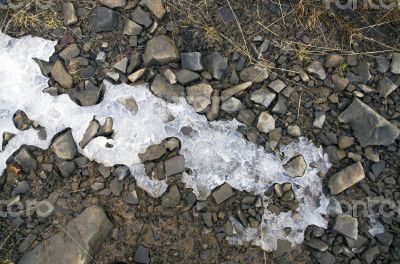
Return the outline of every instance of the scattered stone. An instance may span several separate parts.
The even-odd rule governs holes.
[[[14,158],[17,163],[26,171],[28,172],[31,171],[29,170],[36,171],[38,164],[37,166],[37,161],[33,158],[31,154],[26,148],[22,148]]]
[[[250,100],[254,102],[255,103],[265,106],[267,108],[269,107],[276,97],[276,94],[270,91],[270,90],[266,88],[262,88],[255,91],[250,94]]]
[[[123,31],[122,33],[125,35],[134,36],[138,36],[142,32],[143,28],[142,26],[128,19],[126,19]]]
[[[170,84],[175,84],[177,82],[176,75],[169,69],[164,69],[162,72],[163,76],[167,79]]]
[[[124,195],[123,199],[125,203],[132,205],[137,205],[139,202],[139,200],[135,189],[131,190],[133,191],[129,191],[126,195]]]
[[[90,17],[90,23],[92,31],[96,33],[105,32],[109,32],[114,30],[117,29],[119,22],[119,17],[118,13],[108,8],[98,6],[100,7],[96,7],[94,15]]]
[[[26,113],[25,112],[21,110],[18,110],[14,113],[13,118],[13,123],[16,128],[22,131],[30,129],[33,123],[28,117]],[[9,138],[8,140],[10,140]]]
[[[302,177],[307,167],[307,164],[303,156],[299,155],[299,156],[294,157],[283,166],[284,168],[291,177]]]
[[[129,57],[125,57],[123,58],[113,65],[113,68],[118,70],[119,71],[123,73],[126,73],[126,71],[129,59],[127,58]]]
[[[113,177],[114,176],[120,180],[120,181],[124,179],[126,176],[130,175],[130,170],[128,166],[125,165],[117,167],[114,171],[113,173]]]
[[[36,206],[36,212],[37,216],[41,218],[45,218],[49,217],[53,213],[55,208],[51,202],[47,200],[41,200]]]
[[[313,238],[308,241],[305,241],[305,244],[308,246],[321,252],[324,252],[328,250],[328,244],[321,240],[316,238]]]
[[[390,69],[393,74],[400,74],[400,53],[393,53],[392,56],[392,60],[390,65]]]
[[[364,170],[362,165],[361,162],[357,162],[345,168],[339,172],[331,176],[328,182],[328,188],[329,188],[332,195],[336,195],[342,192],[360,181],[365,178]]]
[[[84,134],[82,139],[79,144],[79,145],[83,150],[91,140],[95,137],[100,128],[100,125],[98,121],[96,120],[92,120],[89,124],[89,125]]]
[[[325,112],[321,111],[316,111],[315,114],[315,119],[313,123],[313,126],[316,128],[322,128],[326,118],[326,116]]]
[[[96,192],[104,189],[104,183],[102,182],[96,182],[92,184],[91,187],[94,192]]]
[[[166,148],[165,148],[164,144],[157,144],[149,146],[145,153],[141,154],[139,154],[139,158],[140,158],[142,162],[154,160],[161,158],[166,152]]]
[[[295,125],[289,125],[287,129],[288,134],[291,136],[296,137],[300,137],[301,135],[301,131],[299,126]]]
[[[226,89],[221,92],[221,100],[223,101],[230,97],[234,96],[234,95],[243,91],[250,87],[252,84],[252,82],[244,82],[246,83],[239,84],[237,85]]]
[[[250,81],[255,83],[259,83],[264,81],[264,80],[268,79],[269,75],[269,74],[268,70],[257,65],[253,65],[244,69],[240,72],[240,79],[245,82]]]
[[[282,81],[280,79],[276,79],[278,80],[273,81],[267,85],[269,86],[268,87],[275,91],[275,92],[280,93],[286,86],[286,84]]]
[[[157,19],[161,20],[164,16],[166,14],[166,10],[161,0],[143,0],[139,3],[142,5],[146,6],[154,15]]]
[[[362,255],[362,257],[365,262],[365,263],[369,264],[373,263],[375,259],[380,253],[379,246],[375,246],[371,248],[366,249]]]
[[[254,122],[256,118],[256,115],[251,110],[247,109],[241,109],[239,113],[237,119],[240,122],[249,126],[251,126]]]
[[[345,149],[351,146],[355,143],[355,141],[354,137],[344,136],[339,136],[338,140],[338,144],[340,149]]]
[[[234,97],[231,97],[222,102],[221,107],[222,110],[226,112],[231,114],[236,112],[240,110],[244,107],[241,101],[238,99]]]
[[[128,76],[128,80],[133,83],[140,79],[145,73],[146,72],[146,68],[141,68],[143,69],[140,69],[134,72]]]
[[[173,208],[179,205],[180,204],[180,200],[181,198],[180,193],[176,185],[170,187],[168,192],[162,197],[162,206],[165,207],[169,208]]]
[[[338,91],[342,91],[349,85],[350,81],[346,78],[340,76],[336,74],[335,74],[331,76],[332,83],[333,83],[336,89],[334,90]]]
[[[54,152],[59,158],[69,160],[73,159],[77,154],[78,152],[77,146],[72,135],[72,131],[70,129],[60,135],[57,136],[54,140],[51,147]]]
[[[52,77],[54,78],[56,82],[60,84],[63,88],[68,88],[66,89],[72,88],[73,84],[73,78],[67,72],[64,67],[64,66],[61,61],[56,61],[53,66],[51,72]]]
[[[320,80],[325,80],[326,78],[326,73],[322,64],[320,61],[314,60],[306,67],[305,71],[311,74],[315,74]]]
[[[139,6],[137,7],[136,7],[132,13],[132,20],[137,23],[145,27],[145,28],[149,28],[153,23],[153,21],[147,12],[146,12]]]
[[[356,69],[361,79],[361,82],[365,83],[371,80],[372,77],[370,71],[370,64],[368,63],[369,62],[365,60],[363,61],[357,65]]]
[[[187,95],[186,98],[188,102],[194,109],[197,113],[204,113],[209,105],[211,104],[211,94],[213,90],[213,89],[210,85],[203,83],[199,83],[201,84],[194,85],[186,88]]]
[[[110,183],[110,188],[112,193],[116,196],[120,196],[123,189],[123,182],[118,179],[120,178],[115,177]]]
[[[397,85],[390,80],[389,78],[385,77],[381,80],[380,80],[377,86],[377,89],[380,95],[380,96],[385,98],[398,88],[398,85]]]
[[[204,66],[201,59],[201,53],[199,52],[192,52],[190,53],[181,53],[180,55],[182,68],[193,71],[202,71],[204,70]]]
[[[95,206],[91,206],[69,223],[65,232],[61,231],[43,242],[39,243],[36,247],[21,258],[18,264],[45,263],[51,263],[68,264],[72,263],[87,264],[92,261],[90,255],[94,255],[99,248],[102,242],[107,238],[113,227],[112,223],[108,219],[102,208]],[[74,237],[73,241],[69,236]],[[78,248],[77,244],[81,245]]]
[[[169,159],[164,162],[165,171],[165,175],[166,177],[180,173],[184,172],[185,170],[185,160],[183,156],[179,155]]]
[[[150,252],[149,248],[145,247],[146,246],[139,245],[136,250],[134,258],[135,263],[145,264],[149,264],[150,262]],[[154,0],[150,0],[152,1]]]
[[[324,252],[316,252],[316,255],[313,251],[314,254],[313,254],[319,264],[334,264],[336,263],[335,258],[335,256],[333,255],[328,251]]]
[[[144,55],[143,54],[143,59],[146,66],[153,66],[155,65],[160,66],[165,65],[171,62],[176,62],[180,60],[178,49],[170,38],[166,36],[157,36],[152,39],[147,43]]]
[[[63,161],[57,164],[58,169],[63,177],[66,178],[72,175],[76,170],[76,166],[74,162],[72,161]]]
[[[400,130],[393,125],[361,101],[359,99],[355,99],[351,105],[344,111],[339,115],[339,122],[350,123],[353,130],[354,134],[360,143],[361,147],[372,145],[384,145],[386,146],[392,144],[400,134]]]
[[[185,69],[181,69],[176,73],[176,77],[179,83],[180,83],[183,85],[185,85],[193,83],[197,81],[201,78],[199,74]]]
[[[28,183],[29,182],[23,181],[19,182],[18,182],[17,186],[12,190],[11,195],[13,196],[19,194],[23,194],[27,193],[30,189],[30,187]]]
[[[342,234],[355,240],[357,240],[358,234],[358,222],[357,218],[354,218],[348,215],[337,215],[335,223],[332,229]]]
[[[273,130],[275,129],[275,121],[273,117],[267,112],[262,112],[259,117],[257,125],[257,127],[260,131],[264,133],[268,133]]]
[[[59,53],[59,56],[65,60],[71,60],[71,59],[76,57],[80,54],[80,50],[77,45],[78,44],[73,43],[68,46],[63,50]]]
[[[133,54],[132,54],[129,60],[129,64],[126,71],[128,73],[132,73],[132,72],[140,67],[142,63],[142,54],[143,53],[137,52]]]
[[[224,75],[228,72],[228,58],[222,56],[219,52],[213,52],[206,56],[205,60],[207,69],[211,74],[213,78],[217,80],[221,80]]]
[[[339,66],[339,65],[345,61],[345,58],[343,56],[336,54],[329,54],[327,57],[325,64],[325,67],[330,68]]]
[[[126,0],[100,0],[100,3],[108,7],[109,8],[113,9],[114,8],[121,8],[125,7],[126,3]]]
[[[77,18],[74,6],[71,2],[64,2],[62,6],[63,12],[63,16],[64,22],[68,25],[72,25],[78,22],[78,18]]]
[[[391,245],[393,240],[393,236],[392,234],[388,232],[383,232],[385,233],[377,234],[376,237],[378,240],[378,241],[387,246],[390,246]]]
[[[390,66],[390,64],[388,60],[384,57],[378,57],[376,58],[377,66],[377,71],[381,73],[385,73],[389,70]]]
[[[234,195],[233,189],[226,183],[225,183],[215,191],[212,194],[212,196],[216,204],[220,204]]]
[[[218,116],[220,106],[220,102],[219,91],[214,89],[211,98],[211,105],[208,110],[206,115],[208,120],[210,121],[214,121]]]
[[[184,95],[184,89],[185,88],[180,85],[176,84],[172,85],[162,76],[158,74],[157,74],[151,85],[151,90],[156,96],[160,97],[169,102],[173,102],[175,103],[179,101],[179,97],[180,97]]]

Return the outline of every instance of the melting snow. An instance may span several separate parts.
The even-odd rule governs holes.
[[[328,201],[322,192],[322,178],[316,174],[320,171],[323,175],[330,165],[323,151],[304,138],[283,148],[284,161],[274,154],[267,154],[263,148],[245,140],[237,130],[240,124],[237,120],[227,121],[208,122],[204,116],[197,114],[183,97],[178,104],[168,103],[152,94],[147,85],[129,86],[125,84],[115,85],[105,82],[106,91],[102,102],[95,106],[81,107],[72,102],[67,95],[53,96],[42,91],[47,85],[48,78],[42,76],[39,68],[32,58],[36,58],[47,61],[54,51],[55,42],[29,36],[18,39],[14,39],[0,32],[0,60],[2,64],[0,71],[0,135],[7,131],[16,134],[0,154],[0,171],[6,168],[6,160],[24,144],[36,146],[43,149],[48,148],[53,136],[66,128],[71,128],[75,141],[80,142],[89,123],[95,116],[102,124],[107,117],[112,117],[114,121],[114,138],[96,137],[83,149],[79,148],[80,153],[107,166],[122,164],[128,165],[139,187],[155,197],[161,196],[167,188],[167,182],[148,178],[137,154],[145,152],[149,145],[156,144],[168,137],[177,137],[181,142],[181,153],[185,158],[187,167],[193,171],[191,175],[184,174],[183,181],[201,199],[205,199],[213,189],[226,182],[237,190],[250,192],[261,196],[265,210],[259,229],[243,228],[239,222],[232,218],[237,234],[228,240],[232,243],[241,243],[245,240],[261,247],[266,250],[272,250],[276,248],[277,239],[285,239],[295,243],[301,243],[304,238],[304,231],[308,225],[315,225],[326,228],[328,222],[321,216],[326,214]],[[263,193],[275,183],[291,182],[297,199],[301,201],[298,213],[284,212],[276,216],[266,209],[271,200]],[[12,121],[12,116],[18,109],[23,110],[31,120],[37,121],[47,131],[47,139],[43,140],[39,139],[37,131],[32,129],[21,131],[15,128]],[[308,164],[304,177],[292,178],[286,175],[282,165],[297,154],[302,154]],[[122,102],[132,97],[139,106],[136,115],[125,108]],[[190,127],[194,130],[189,136],[181,132],[182,127]],[[284,231],[284,227],[290,227],[292,231],[289,235]],[[112,148],[106,147],[107,143],[112,144]]]

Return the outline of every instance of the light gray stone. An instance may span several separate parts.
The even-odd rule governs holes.
[[[197,113],[201,113],[205,112],[207,108],[211,103],[211,96],[213,89],[209,84],[201,83],[200,84],[194,85],[186,88],[186,92],[187,94],[186,98],[188,103],[192,106]]]
[[[72,131],[70,129],[60,135],[57,136],[54,140],[51,147],[54,152],[59,158],[69,160],[73,159],[77,154],[78,152],[77,146],[72,135]]]
[[[393,53],[392,56],[391,64],[390,65],[390,69],[393,74],[400,74],[400,53]]]
[[[234,113],[240,110],[244,107],[240,100],[234,97],[231,97],[222,102],[221,107],[222,110],[228,113]]]
[[[309,73],[311,74],[315,74],[319,79],[324,80],[325,80],[327,76],[323,66],[321,62],[316,60],[314,60],[307,66],[305,70]]]
[[[346,236],[355,240],[357,240],[358,234],[358,222],[357,218],[354,218],[348,215],[337,215],[335,223],[332,229]]]
[[[189,53],[182,53],[180,54],[181,60],[182,68],[192,71],[202,71],[204,70],[204,66],[201,59],[201,53],[199,52],[193,52]]]
[[[166,10],[161,0],[143,0],[139,3],[142,5],[146,6],[153,14],[157,19],[161,20],[164,16],[166,14]]]
[[[252,65],[254,66],[250,66],[244,69],[240,72],[240,79],[245,82],[250,81],[255,83],[259,83],[264,81],[265,80],[269,77],[269,73],[268,70],[257,65]]]
[[[265,106],[267,108],[269,107],[276,97],[276,94],[268,89],[266,88],[262,88],[255,91],[250,94],[250,100],[254,102],[255,103]]]
[[[175,62],[180,60],[178,49],[170,38],[166,36],[157,36],[152,39],[147,43],[144,55],[143,54],[143,59],[146,66],[151,66],[158,65],[160,66],[165,65],[171,62]]]
[[[360,161],[355,163],[347,167],[335,174],[331,176],[328,182],[328,188],[329,188],[332,195],[336,195],[342,192],[360,181],[365,178],[365,175],[363,167]]]
[[[108,7],[113,9],[114,8],[120,8],[125,7],[126,3],[126,0],[100,0],[100,3]]]
[[[65,2],[62,4],[63,14],[63,18],[64,22],[68,25],[72,25],[78,22],[78,18],[77,18],[74,6],[71,2]]]
[[[273,130],[275,129],[275,121],[273,117],[267,112],[262,112],[259,117],[257,125],[257,127],[260,131],[264,133],[268,133]]]

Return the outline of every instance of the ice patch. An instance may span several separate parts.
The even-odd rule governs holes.
[[[208,122],[204,116],[197,114],[183,97],[177,104],[168,103],[154,96],[149,90],[147,85],[129,86],[125,84],[115,85],[105,82],[106,89],[103,101],[98,105],[87,107],[81,107],[72,102],[67,95],[53,96],[41,91],[47,87],[47,79],[41,75],[39,67],[32,58],[48,60],[54,51],[55,42],[29,36],[19,39],[14,39],[0,32],[0,60],[2,64],[0,71],[0,135],[5,131],[17,134],[0,154],[0,170],[5,169],[7,159],[24,144],[36,146],[43,149],[47,149],[53,136],[66,128],[71,128],[75,141],[80,142],[89,123],[94,117],[102,123],[108,116],[114,119],[114,134],[112,139],[101,137],[94,138],[84,149],[79,148],[80,153],[107,166],[122,164],[128,165],[139,186],[155,198],[161,196],[167,188],[168,183],[147,177],[137,154],[145,152],[149,145],[157,144],[167,137],[177,137],[181,142],[181,154],[185,156],[186,166],[192,170],[191,175],[184,174],[183,181],[201,199],[205,199],[213,189],[226,182],[235,189],[261,195],[265,211],[258,229],[243,228],[239,222],[232,219],[238,234],[228,239],[232,243],[250,242],[267,250],[274,250],[278,239],[285,239],[293,243],[300,243],[304,238],[304,231],[308,225],[315,225],[326,228],[328,222],[321,216],[326,215],[328,201],[322,191],[322,179],[317,172],[325,173],[330,165],[323,151],[304,138],[283,148],[284,161],[275,155],[266,153],[263,148],[245,140],[237,130],[240,124],[237,120]],[[296,213],[288,212],[275,215],[266,209],[271,200],[263,193],[275,183],[291,182],[300,206]],[[43,140],[39,138],[36,131],[32,129],[21,131],[15,128],[12,121],[12,116],[18,109],[24,111],[30,119],[38,122],[47,132],[47,139]],[[286,175],[283,165],[292,157],[302,153],[308,165],[303,177],[293,178]],[[124,106],[123,101],[132,97],[137,102],[138,110],[136,114],[131,112]],[[182,133],[182,127],[191,127],[193,131],[189,135]],[[290,227],[292,231],[288,234],[284,231],[284,227]],[[110,143],[112,148],[105,147]]]

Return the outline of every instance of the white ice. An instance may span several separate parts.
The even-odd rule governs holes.
[[[148,178],[137,155],[146,151],[149,145],[156,144],[168,137],[177,137],[181,142],[180,154],[184,155],[187,167],[193,171],[191,175],[184,174],[183,181],[201,199],[205,199],[214,188],[226,183],[238,190],[260,195],[265,209],[262,221],[258,229],[247,229],[237,226],[236,230],[243,228],[242,232],[228,239],[233,243],[239,243],[246,240],[267,250],[274,250],[278,239],[286,239],[294,244],[302,242],[307,225],[327,226],[327,221],[321,216],[325,215],[328,202],[322,191],[322,178],[317,173],[325,174],[330,165],[323,151],[304,138],[283,148],[281,152],[285,158],[281,160],[277,155],[269,154],[261,147],[247,141],[236,129],[242,124],[235,120],[210,122],[202,115],[197,114],[183,97],[178,104],[168,103],[152,94],[146,85],[130,86],[125,84],[115,85],[105,82],[106,91],[102,102],[96,106],[82,107],[75,104],[67,95],[53,96],[42,91],[47,85],[48,78],[42,76],[39,68],[32,58],[36,58],[47,61],[54,51],[55,42],[29,36],[18,39],[14,39],[0,32],[0,135],[6,132],[17,134],[0,154],[0,171],[6,168],[6,160],[23,145],[32,145],[44,149],[48,148],[53,136],[66,128],[71,128],[75,141],[79,143],[89,123],[94,117],[102,123],[106,117],[112,117],[114,121],[114,131],[113,139],[98,137],[93,140],[83,149],[79,148],[80,153],[107,166],[122,164],[128,165],[139,187],[155,197],[161,196],[168,187],[166,182]],[[282,213],[277,216],[269,212],[266,208],[271,201],[263,193],[275,183],[292,182],[297,199],[301,202],[297,213],[290,212]],[[38,122],[47,131],[47,140],[41,140],[34,129],[22,131],[15,128],[12,121],[12,116],[18,109],[24,111],[30,119]],[[288,177],[282,166],[292,157],[302,153],[308,165],[304,176],[297,178]],[[126,109],[122,103],[126,98],[133,98],[138,106],[138,112],[135,114]],[[184,135],[181,131],[181,127],[191,127],[194,132],[190,135]],[[293,228],[290,234],[285,234],[284,227]],[[108,142],[113,148],[105,147]]]

